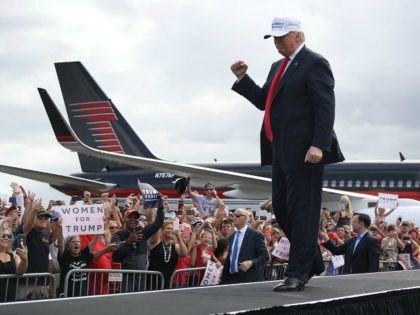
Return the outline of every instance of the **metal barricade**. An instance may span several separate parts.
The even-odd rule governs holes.
[[[60,295],[60,297],[68,297],[94,295],[109,294],[134,292],[159,290],[164,288],[164,281],[163,274],[157,271],[113,269],[72,269],[66,274],[64,282],[63,291]]]
[[[279,264],[274,264],[268,265],[264,267],[264,279],[268,281],[271,280],[280,280],[285,278],[285,272],[287,268],[288,263],[277,263]]]
[[[195,268],[191,268],[181,269],[175,270],[170,279],[169,288],[181,288],[196,287],[200,286],[206,267],[199,267]]]
[[[20,276],[13,274],[6,274],[0,275],[0,302],[7,302],[29,300],[33,300],[51,298],[56,298],[56,280],[54,275],[49,273],[28,273]]]
[[[380,261],[379,264],[379,272],[394,271],[401,270],[400,266],[398,262],[384,261]]]

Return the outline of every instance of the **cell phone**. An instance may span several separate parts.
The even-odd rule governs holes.
[[[62,201],[60,200],[55,200],[57,201],[53,201],[53,205],[55,206],[56,205],[62,205]]]
[[[186,215],[194,215],[195,214],[195,210],[190,209],[186,211]]]
[[[80,201],[84,198],[81,196],[72,196],[71,199],[72,202]]]
[[[16,197],[9,197],[9,203],[16,205]]]
[[[26,245],[26,235],[24,234],[18,234],[18,246],[21,246],[22,243],[25,247]]]
[[[258,218],[262,221],[266,221],[267,220],[267,216],[261,216]]]
[[[252,211],[253,217],[256,217],[256,211]]]
[[[235,211],[235,209],[229,209],[230,214],[231,213],[234,213]]]

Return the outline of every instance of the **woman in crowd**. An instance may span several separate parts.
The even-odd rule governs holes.
[[[340,227],[346,225],[350,225],[351,219],[353,215],[353,212],[350,200],[347,195],[343,195],[340,199],[339,206],[339,210],[335,212],[334,219],[335,223],[336,221],[336,227]]]
[[[27,258],[27,248],[23,243],[19,244],[19,245],[14,253],[11,251],[13,240],[13,235],[11,229],[3,226],[0,230],[0,274],[12,274],[21,275],[26,272],[28,263]],[[15,300],[16,284],[15,280],[0,279],[0,302],[13,301]]]
[[[187,249],[182,239],[179,229],[174,232],[174,223],[171,219],[164,222],[162,227],[159,232],[154,235],[149,241],[150,255],[150,261],[149,270],[162,272],[164,279],[164,285],[165,289],[169,288],[170,280],[172,274],[178,261],[178,257],[183,257],[187,255]]]

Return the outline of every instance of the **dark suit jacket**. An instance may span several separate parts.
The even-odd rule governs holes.
[[[293,171],[315,167],[344,160],[333,128],[335,111],[334,80],[329,64],[322,56],[309,50],[304,46],[289,65],[284,74],[275,95],[271,109],[271,121],[274,137],[275,155],[280,158],[280,167],[285,171]],[[273,64],[263,87],[259,86],[247,75],[233,85],[232,89],[246,98],[260,110],[264,110],[267,94],[273,78],[280,66],[282,59]],[[261,165],[268,165],[272,163],[272,145],[266,137],[263,126],[261,133]],[[324,151],[322,162],[316,164],[304,163],[304,159],[308,149],[312,145]]]
[[[246,230],[238,256],[238,264],[249,259],[253,261],[253,265],[247,272],[239,271],[237,275],[238,281],[235,282],[249,282],[262,281],[264,280],[263,269],[269,258],[269,255],[265,243],[263,234],[249,227]],[[222,276],[222,283],[232,283],[232,276],[229,272],[230,266],[230,257],[235,234],[232,234],[229,238],[229,246],[230,250],[224,265]]]
[[[375,238],[374,238],[367,232],[360,241],[353,254],[353,251],[356,240],[356,236],[346,241],[343,245],[339,246],[335,246],[330,240],[325,243],[324,246],[326,248],[334,255],[345,255],[345,264],[343,270],[344,273],[356,273],[377,272],[379,268],[379,258],[380,252],[378,244]]]

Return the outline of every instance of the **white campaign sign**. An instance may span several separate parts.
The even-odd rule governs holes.
[[[378,199],[379,197],[378,203],[378,207],[390,209],[393,209],[397,207],[398,199],[398,195],[392,194],[390,194],[378,193]]]
[[[282,237],[279,241],[278,245],[275,248],[272,253],[272,255],[281,259],[287,260],[289,259],[290,243],[286,237]]]
[[[54,207],[54,211],[59,212],[62,218],[62,227],[64,236],[71,235],[96,234],[104,234],[104,209],[102,204],[94,204],[92,205],[80,205],[62,206],[58,206]]]
[[[345,261],[344,260],[344,255],[334,255],[330,258],[333,265],[334,269],[336,269],[344,265]]]
[[[219,269],[214,261],[208,260],[206,270],[200,285],[203,286],[209,286],[218,284],[220,281],[221,275],[223,270],[223,266],[222,265]]]

